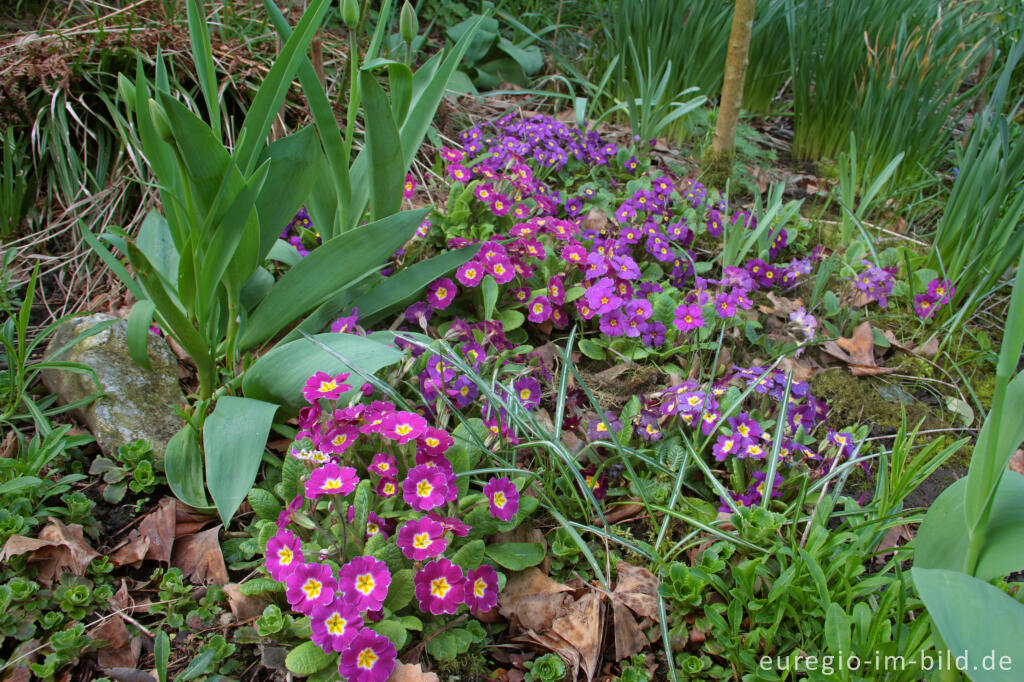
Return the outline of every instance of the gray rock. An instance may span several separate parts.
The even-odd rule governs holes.
[[[101,450],[109,456],[123,444],[142,438],[147,439],[159,457],[163,457],[168,441],[185,423],[174,412],[174,406],[183,407],[186,401],[178,382],[177,359],[163,339],[155,335],[149,335],[148,350],[151,370],[142,369],[131,359],[127,345],[127,323],[105,313],[70,319],[56,330],[50,343],[48,353],[64,346],[80,334],[107,320],[119,320],[97,334],[87,337],[61,355],[58,359],[82,363],[95,369],[104,395],[83,408],[76,409],[75,413],[96,437]],[[85,398],[98,392],[91,375],[59,370],[48,370],[41,373],[44,383],[63,405]]]

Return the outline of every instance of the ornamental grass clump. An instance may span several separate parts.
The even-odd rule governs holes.
[[[389,677],[410,630],[421,630],[428,623],[464,611],[476,615],[494,609],[503,578],[494,565],[485,562],[485,534],[514,528],[537,504],[522,505],[523,479],[491,476],[475,492],[464,444],[423,416],[382,400],[369,401],[368,387],[348,405],[338,401],[351,390],[348,374],[317,373],[310,377],[302,391],[310,404],[299,413],[299,428],[281,477],[291,482],[297,493],[268,528],[264,566],[272,579],[285,585],[285,596],[292,610],[310,619],[311,641],[325,654],[316,658],[320,670],[335,662],[340,674],[348,680],[382,681]],[[446,453],[455,455],[455,465]]]

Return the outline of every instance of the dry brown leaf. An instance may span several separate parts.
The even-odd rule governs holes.
[[[572,591],[569,587],[550,578],[534,567],[515,574],[508,579],[505,589],[501,593],[499,599],[500,614],[509,619],[515,614],[518,607],[518,601],[525,596],[534,595],[550,596],[563,592]]]
[[[270,602],[261,596],[248,596],[242,593],[240,586],[236,583],[226,583],[223,588],[228,600],[228,604],[236,622],[240,622],[259,617]]]
[[[602,595],[591,590],[570,605],[569,612],[554,621],[553,628],[580,653],[580,663],[587,680],[592,680],[597,670],[601,651],[602,635],[604,628],[604,608]]]
[[[608,226],[609,222],[607,215],[602,211],[593,207],[588,213],[584,221],[584,228],[590,230],[594,230],[597,232],[601,232]]]
[[[827,341],[821,348],[830,355],[848,364],[854,376],[869,376],[894,372],[896,368],[883,368],[878,366],[874,359],[874,336],[870,322],[865,321],[854,330],[853,335],[849,338],[841,338],[835,341]]]
[[[131,532],[125,542],[111,557],[111,561],[117,566],[130,565],[138,567],[142,560],[147,559],[169,564],[175,538],[176,526],[176,499],[165,496],[160,502],[156,510],[149,513],[140,521],[138,529]]]
[[[125,543],[120,546],[110,557],[112,563],[116,566],[124,566],[129,565],[137,568],[149,552],[151,540],[148,536],[142,536],[137,531],[133,531],[129,535]]]
[[[619,661],[642,651],[649,643],[638,623],[628,607],[616,599],[613,603],[615,650],[615,660]]]
[[[817,373],[819,368],[807,359],[802,359],[785,357],[780,360],[780,369],[787,373],[792,370],[794,381],[809,382]]]
[[[37,579],[45,586],[49,586],[58,575],[68,570],[77,575],[83,576],[90,562],[100,555],[84,540],[82,526],[75,524],[65,525],[57,519],[50,517],[47,524],[39,534],[38,540],[18,535],[11,535],[0,552],[0,561],[5,561],[11,557],[33,552],[28,558],[28,563],[37,565],[38,571]]]
[[[138,663],[141,652],[141,641],[138,637],[132,638],[120,616],[115,614],[88,632],[92,640],[102,640],[106,643],[97,651],[97,662],[102,669],[117,668],[135,668]]]
[[[641,504],[633,503],[616,505],[605,514],[605,520],[610,524],[615,524],[625,519],[629,519],[645,512],[645,507]]]
[[[923,344],[914,349],[915,354],[928,358],[935,357],[939,351],[939,341],[936,336],[932,336]]]
[[[910,529],[906,524],[900,524],[889,529],[877,547],[878,552],[875,557],[875,561],[882,565],[888,558],[894,554],[893,550],[910,540],[913,539],[913,534]]]
[[[1009,469],[1018,473],[1024,474],[1024,449],[1018,449],[1011,457],[1008,465]]]
[[[439,677],[435,674],[431,672],[424,672],[420,664],[405,664],[400,661],[396,661],[395,667],[387,682],[440,682]]]
[[[219,525],[208,530],[180,538],[176,541],[171,561],[172,565],[182,569],[183,573],[195,583],[224,585],[229,581],[218,537],[221,526]]]
[[[660,621],[658,610],[658,590],[659,582],[652,572],[643,567],[629,565],[624,562],[620,562],[617,567],[618,573],[618,581],[612,595],[615,601],[621,601],[639,616],[650,618],[656,622]]]

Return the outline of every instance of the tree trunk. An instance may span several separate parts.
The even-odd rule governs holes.
[[[744,80],[748,61],[751,32],[755,9],[756,0],[735,0],[734,16],[729,41],[722,92],[712,149],[712,156],[720,158],[731,155],[734,145],[740,109],[743,97]]]

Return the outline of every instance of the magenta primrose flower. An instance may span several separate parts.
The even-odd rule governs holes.
[[[456,613],[459,605],[463,603],[465,578],[462,568],[445,558],[428,562],[414,577],[415,593],[421,610],[435,615]]]
[[[284,582],[296,566],[303,565],[304,561],[302,552],[301,541],[290,530],[282,529],[267,542],[265,557],[266,568],[273,579],[279,582]]]
[[[334,577],[332,569],[328,566],[316,563],[310,563],[298,566],[286,579],[286,598],[293,609],[306,615],[310,615],[316,606],[332,603],[338,584]]]
[[[343,597],[337,597],[329,604],[317,606],[312,613],[310,623],[312,631],[312,641],[322,648],[325,652],[343,652],[363,627],[363,622],[358,611]]]
[[[303,397],[311,403],[315,403],[319,399],[335,400],[352,387],[343,383],[350,376],[347,372],[332,376],[325,372],[317,372],[308,379],[303,389]]]
[[[387,637],[365,627],[358,633],[346,649],[341,653],[338,672],[350,682],[385,682],[394,670],[397,654],[394,644]]]
[[[429,285],[427,289],[427,303],[434,309],[445,309],[450,305],[458,293],[457,286],[449,278],[442,278]]]
[[[519,507],[519,493],[515,486],[510,479],[503,477],[492,477],[485,486],[483,491],[490,503],[490,512],[492,517],[504,521],[509,521],[515,516]]]
[[[432,456],[436,456],[441,455],[449,449],[454,444],[454,440],[447,431],[428,426],[423,433],[417,439],[417,452],[423,451]]]
[[[474,260],[470,260],[459,267],[456,273],[456,279],[465,286],[472,288],[478,286],[486,272],[485,268]]]
[[[528,318],[531,322],[540,323],[546,321],[550,317],[552,309],[549,300],[546,296],[536,296],[530,303],[528,307]]]
[[[498,596],[498,578],[496,570],[488,565],[483,565],[468,572],[464,588],[464,600],[473,613],[485,613],[496,607]]]
[[[402,483],[403,498],[415,511],[428,511],[444,504],[448,493],[448,478],[444,468],[422,464],[411,468]]]
[[[434,558],[440,555],[447,547],[448,541],[445,535],[445,525],[427,516],[419,519],[408,521],[399,528],[397,539],[397,545],[402,550],[406,557],[415,561]]]
[[[702,327],[704,323],[702,306],[695,304],[684,304],[677,307],[674,312],[675,317],[674,322],[675,327],[684,333]]]
[[[393,455],[381,452],[374,455],[368,468],[370,472],[374,473],[385,478],[394,478],[397,473],[397,463]]]
[[[371,556],[361,556],[353,559],[342,567],[339,572],[338,587],[344,595],[346,600],[359,611],[376,611],[381,608],[391,582],[391,574],[385,563]]]
[[[422,416],[414,412],[400,411],[390,413],[384,416],[380,425],[380,435],[401,445],[417,438],[424,433],[427,427],[427,422]]]
[[[354,491],[359,481],[356,471],[353,467],[342,467],[332,461],[312,471],[305,487],[307,499],[315,500],[324,495],[347,495]]]

